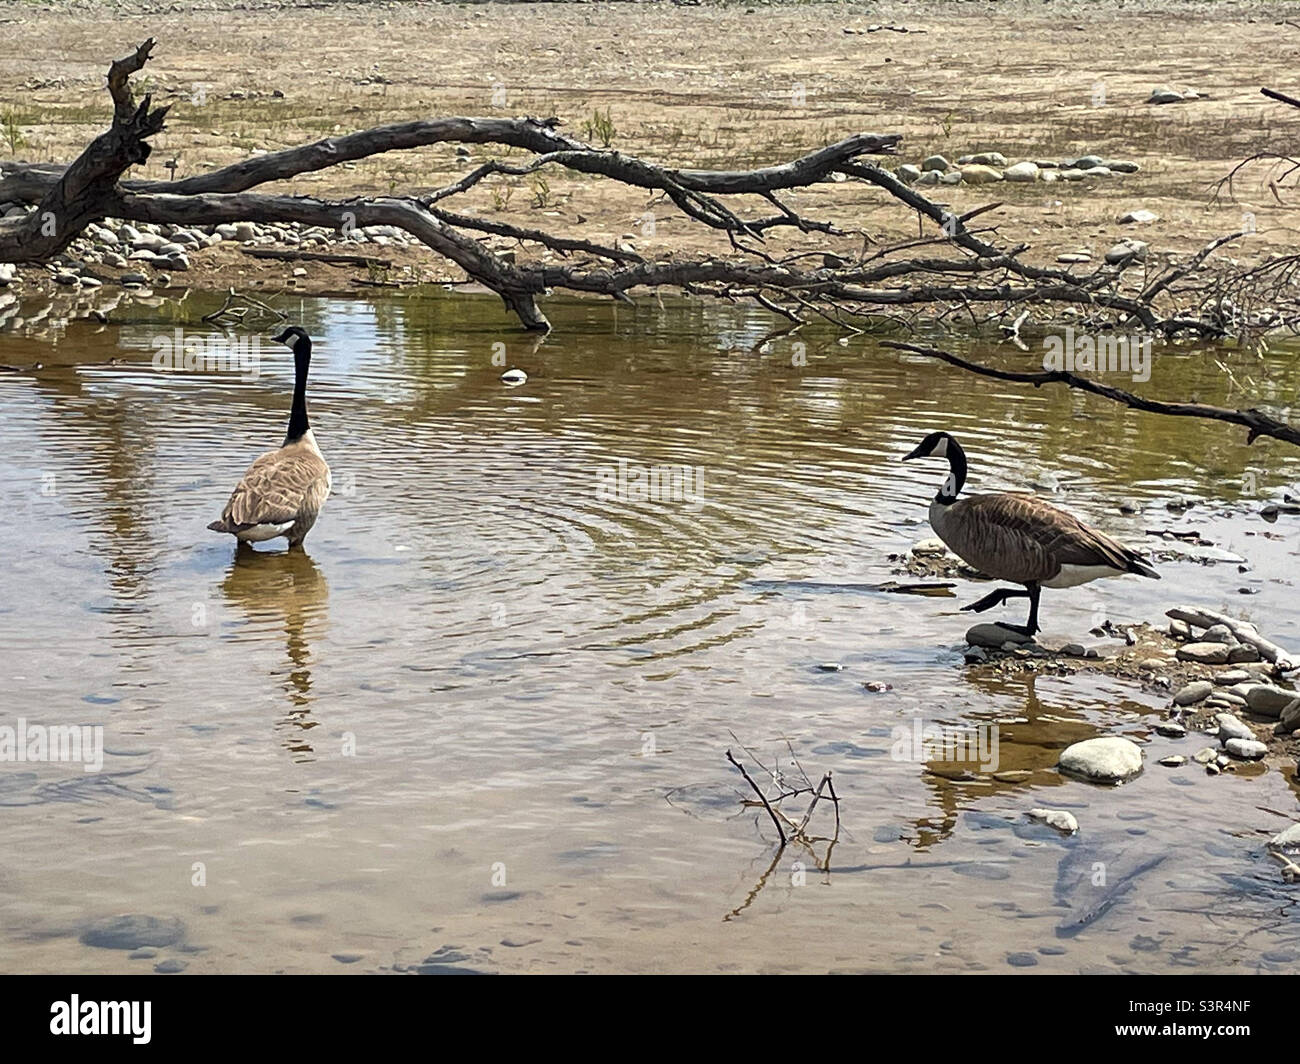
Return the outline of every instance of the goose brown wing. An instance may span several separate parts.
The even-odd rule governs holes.
[[[283,448],[263,455],[254,461],[232,494],[223,512],[223,521],[236,527],[263,524],[279,524],[295,521],[306,510],[317,511],[328,491],[329,471],[324,459],[311,449]]]
[[[949,506],[940,535],[959,556],[991,577],[1022,583],[1049,580],[1058,575],[1062,566],[1109,566],[1122,572],[1129,570],[1129,552],[1113,539],[1082,524],[1077,518],[1031,495],[1000,493],[972,496]]]

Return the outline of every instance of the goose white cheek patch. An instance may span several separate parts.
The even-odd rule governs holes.
[[[936,445],[930,453],[930,457],[946,457],[947,453],[948,439],[945,437],[940,439]]]

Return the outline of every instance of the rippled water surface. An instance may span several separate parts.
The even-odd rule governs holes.
[[[964,669],[960,651],[976,584],[925,597],[871,589],[900,576],[890,558],[929,534],[924,511],[943,468],[897,461],[925,431],[948,427],[967,443],[974,490],[1046,485],[1056,500],[1141,547],[1148,529],[1194,527],[1253,566],[1166,561],[1163,582],[1121,580],[1044,594],[1044,627],[1085,641],[1096,620],[1158,619],[1169,606],[1194,601],[1254,617],[1274,639],[1300,647],[1294,517],[1265,524],[1242,478],[1267,495],[1300,475],[1295,454],[1224,426],[1130,414],[1084,395],[1003,386],[856,341],[803,337],[806,366],[790,337],[753,351],[772,323],[758,312],[717,306],[548,304],[558,331],[543,344],[516,331],[492,299],[438,296],[416,299],[279,301],[318,338],[310,392],[314,426],[336,486],[304,553],[242,552],[206,529],[250,459],[282,438],[293,366],[287,351],[266,342],[259,374],[158,372],[154,344],[213,303],[119,306],[114,325],[25,323],[1,334],[0,492],[4,540],[0,635],[3,719],[103,725],[107,752],[100,773],[65,764],[0,764],[0,962],[6,970],[146,971],[170,958],[195,971],[427,971],[1294,970],[1300,951],[1293,904],[1261,844],[1296,817],[1296,793],[1278,770],[1210,777],[1153,763],[1202,744],[1154,736],[1164,701],[1136,686],[1093,676],[999,678]],[[771,827],[724,756],[729,748],[747,762],[833,773],[843,816],[837,845],[775,854]],[[1149,391],[1236,404],[1233,377],[1285,404],[1300,379],[1293,354],[1229,361],[1160,352]],[[896,727],[998,723],[1001,775],[948,780],[938,766],[890,756]],[[1145,773],[1110,791],[1061,778],[1053,767],[1062,746],[1100,733],[1150,739]],[[126,912],[182,926],[152,957],[86,944],[86,927]],[[694,497],[645,501],[618,494],[619,476],[662,464],[690,467]],[[1083,831],[1068,841],[1023,816],[1039,804],[1074,811]],[[503,386],[493,345],[529,382]],[[1189,494],[1207,501],[1180,517],[1163,503]],[[1144,502],[1145,513],[1121,517],[1121,500]]]

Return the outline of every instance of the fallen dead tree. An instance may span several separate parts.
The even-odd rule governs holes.
[[[150,59],[152,38],[109,70],[114,124],[71,165],[5,164],[0,173],[0,200],[38,206],[27,218],[0,221],[0,262],[41,262],[62,251],[88,223],[106,218],[189,226],[238,222],[291,223],[335,229],[385,225],[401,228],[500,297],[528,330],[550,328],[537,299],[557,289],[631,302],[633,291],[668,288],[726,300],[754,302],[789,321],[791,330],[821,319],[846,332],[862,332],[888,320],[968,318],[976,326],[1013,317],[1022,324],[1027,307],[1041,307],[1045,321],[1073,306],[1076,324],[1122,324],[1161,336],[1219,336],[1228,331],[1221,314],[1205,314],[1175,286],[1230,236],[1215,242],[1187,262],[1152,269],[1135,281],[1132,261],[1103,264],[1086,271],[1032,266],[1022,259],[1027,246],[1001,247],[993,230],[977,230],[969,224],[1002,206],[994,202],[957,215],[871,160],[894,152],[902,139],[896,134],[859,133],[782,164],[738,172],[664,167],[615,150],[594,148],[559,132],[557,119],[448,117],[373,128],[247,159],[206,174],[168,181],[122,180],[125,170],[149,157],[147,138],[161,129],[166,109],[134,104],[127,79]],[[726,237],[727,255],[698,260],[648,259],[635,250],[451,210],[447,203],[484,182],[536,174],[547,167],[617,182],[644,191],[652,202],[667,201],[689,219]],[[449,142],[498,146],[532,154],[525,162],[490,159],[444,187],[412,194],[334,199],[258,192],[258,187],[371,156]],[[859,182],[872,186],[920,221],[920,236],[883,245],[863,230],[799,213],[781,194],[823,182]],[[861,246],[854,255],[780,251],[782,230],[852,239]],[[552,252],[561,262],[515,261],[487,246],[491,238],[509,238],[526,250]]]

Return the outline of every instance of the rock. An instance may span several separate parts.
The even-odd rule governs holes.
[[[912,164],[902,164],[895,172],[897,177],[906,184],[913,184],[920,178],[922,171],[920,168]]]
[[[1146,209],[1140,209],[1124,213],[1118,218],[1119,224],[1150,224],[1159,220],[1159,216],[1155,213]]]
[[[1283,708],[1280,714],[1278,727],[1285,735],[1300,728],[1300,698],[1296,698]]]
[[[1140,262],[1145,261],[1149,244],[1135,240],[1124,240],[1113,246],[1105,255],[1105,262],[1113,265],[1128,264],[1134,261]]]
[[[1102,164],[1113,172],[1122,174],[1135,173],[1140,170],[1140,166],[1136,162],[1121,160],[1105,160]]]
[[[1200,642],[1217,642],[1232,645],[1237,643],[1237,639],[1226,625],[1216,624],[1207,629],[1200,638]]]
[[[1251,674],[1245,670],[1226,670],[1217,674],[1215,679],[1218,684],[1229,686],[1236,684],[1245,683],[1251,681]]]
[[[240,241],[248,241],[256,239],[258,234],[254,224],[247,222],[241,222],[234,225],[233,239]]]
[[[921,171],[938,171],[945,172],[951,169],[951,165],[945,157],[936,153],[922,161],[921,166]]]
[[[1260,660],[1260,654],[1257,648],[1250,644],[1237,644],[1230,647],[1228,663],[1237,664],[1255,662]]]
[[[837,673],[843,671],[843,665],[837,662],[824,662],[817,665],[818,671]]]
[[[1064,656],[1082,658],[1086,656],[1087,650],[1082,644],[1074,643],[1067,643],[1061,647],[1059,653]]]
[[[1280,853],[1289,854],[1300,853],[1300,822],[1284,830],[1272,838],[1267,845],[1269,849]]]
[[[1189,706],[1204,700],[1214,691],[1214,686],[1210,681],[1198,680],[1187,684],[1172,696],[1174,704],[1178,706]]]
[[[66,271],[61,271],[55,275],[54,279],[55,283],[66,286],[74,286],[78,284],[80,279],[77,274]]]
[[[924,171],[915,183],[922,186],[939,185],[940,171]]]
[[[157,261],[156,266],[166,268],[178,271],[186,271],[190,269],[190,262],[188,257],[184,254],[175,254],[163,259]]]
[[[1168,767],[1178,767],[1186,763],[1186,758],[1180,755],[1169,755],[1159,759],[1158,763],[1163,766]]]
[[[1007,160],[1005,156],[997,151],[992,152],[983,152],[974,154],[968,157],[968,161],[972,164],[1000,169],[1007,167]]]
[[[948,549],[941,539],[931,537],[917,542],[910,550],[913,555],[919,557],[942,557],[947,554]]]
[[[1006,181],[1013,182],[1032,182],[1038,180],[1039,169],[1033,162],[1024,161],[1013,165],[1004,170],[1003,176]]]
[[[1143,770],[1142,748],[1129,739],[1116,736],[1107,736],[1081,741],[1068,747],[1060,754],[1059,763],[1061,771],[1095,782],[1120,782],[1133,778]]]
[[[1247,704],[1252,711],[1261,715],[1276,718],[1297,698],[1296,692],[1266,684],[1247,685],[1243,694]]]
[[[158,257],[155,253],[147,249],[141,249],[132,252],[128,258],[132,261],[141,261],[152,262]]]
[[[1059,175],[1057,171],[1053,169],[1043,169],[1040,167],[1038,178],[1040,182],[1049,183],[1053,183],[1059,180]]]
[[[1069,167],[1085,171],[1103,165],[1103,161],[1101,157],[1096,155],[1087,155],[1076,158],[1069,165]]]
[[[1084,177],[1107,178],[1114,176],[1112,172],[1106,167],[1098,165],[1082,170]]]
[[[1059,171],[1059,179],[1063,181],[1073,182],[1083,180],[1085,175],[1083,170],[1071,167],[1065,168]]]
[[[1218,755],[1218,750],[1213,747],[1204,747],[1199,750],[1193,755],[1192,760],[1201,764],[1208,764],[1214,761]]]
[[[1091,255],[1086,253],[1078,252],[1069,252],[1060,254],[1056,258],[1057,263],[1074,264],[1079,264],[1091,262]]]
[[[1167,87],[1160,87],[1153,90],[1146,102],[1149,104],[1167,104],[1181,102],[1184,100],[1183,94]]]
[[[0,287],[7,287],[14,279],[16,275],[16,267],[10,263],[0,263]]]
[[[214,227],[213,233],[225,240],[235,240],[237,228],[234,224],[225,223]]]
[[[968,646],[964,652],[964,659],[967,664],[979,664],[987,662],[989,658],[987,651],[982,646]]]
[[[1216,714],[1215,719],[1218,725],[1217,737],[1223,742],[1235,738],[1254,740],[1255,735],[1252,729],[1233,714],[1225,712]]]
[[[1165,721],[1156,725],[1154,730],[1160,735],[1171,738],[1182,738],[1186,736],[1186,727],[1179,723],[1174,721]]]
[[[160,947],[173,945],[184,938],[184,924],[178,919],[128,914],[93,922],[81,933],[80,940],[83,945],[106,949],[135,950],[141,947]]]
[[[1053,828],[1066,834],[1071,835],[1078,832],[1079,826],[1075,817],[1067,811],[1042,808],[1035,808],[1028,811],[1028,817],[1042,822]]]
[[[966,642],[972,646],[999,649],[1009,643],[1016,647],[1030,642],[1032,637],[996,623],[981,623],[975,625],[966,632]]]
[[[166,239],[155,233],[144,232],[140,234],[130,243],[135,250],[145,250],[158,252],[169,243]]]
[[[951,186],[962,183],[963,177],[963,172],[959,170],[954,170],[949,172],[941,174],[939,180],[939,184]]]
[[[82,275],[79,280],[82,287],[90,289],[102,287],[102,281],[95,277],[86,275]]]
[[[154,972],[158,974],[177,974],[184,971],[188,965],[188,962],[178,959],[168,959],[159,963],[154,966]]]
[[[117,253],[111,252],[105,252],[102,258],[103,264],[116,269],[124,269],[127,265],[128,260],[123,256]]]
[[[1252,739],[1234,738],[1228,740],[1225,744],[1225,748],[1230,755],[1241,760],[1253,761],[1262,759],[1267,753],[1267,746],[1262,742]]]
[[[135,272],[127,272],[120,275],[119,282],[123,285],[144,285],[148,283],[148,279],[143,273]]]
[[[170,256],[178,254],[184,254],[187,250],[186,246],[174,241],[163,243],[157,250],[158,255],[171,257]]]
[[[1177,659],[1184,661],[1189,661],[1204,664],[1226,664],[1229,659],[1229,648],[1226,644],[1216,643],[1198,642],[1181,645],[1177,651]]]
[[[305,277],[308,275],[308,271],[303,267],[295,267],[292,272],[292,277],[299,278]]]

